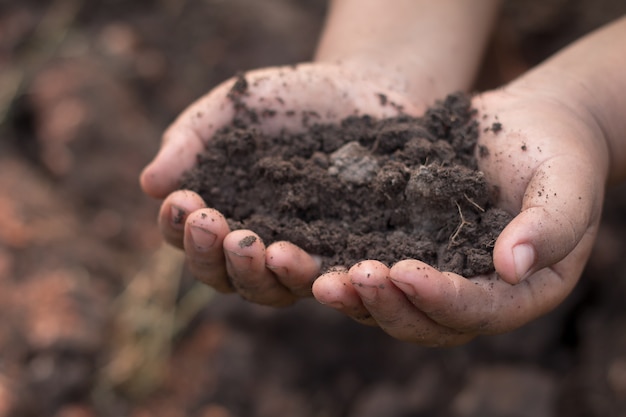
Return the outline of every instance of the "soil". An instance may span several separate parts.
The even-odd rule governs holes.
[[[0,356],[0,417],[318,417],[433,416],[456,417],[623,417],[626,413],[626,238],[626,187],[610,189],[595,249],[577,289],[557,310],[509,334],[479,338],[466,346],[449,349],[427,349],[396,341],[374,328],[362,326],[310,300],[282,310],[253,306],[234,296],[218,296],[194,280],[184,268],[181,252],[164,246],[156,224],[159,203],[142,195],[136,177],[158,149],[161,132],[191,101],[236,72],[271,65],[287,65],[310,59],[327,3],[323,0],[209,0],[197,1],[23,0],[0,2]],[[505,82],[578,35],[626,12],[623,0],[508,0],[478,86],[490,88]]]
[[[350,266],[363,259],[375,259],[390,264],[406,258],[420,259],[443,271],[450,271],[469,277],[493,272],[492,251],[496,238],[511,218],[507,213],[493,206],[494,193],[477,167],[475,152],[479,126],[468,95],[458,93],[449,96],[418,118],[405,115],[381,120],[365,116],[347,118],[337,125],[314,125],[304,133],[269,136],[260,132],[255,122],[259,117],[241,103],[247,87],[244,75],[240,75],[230,95],[238,112],[246,112],[246,116],[218,132],[207,144],[195,168],[184,176],[181,187],[198,192],[209,205],[221,211],[235,228],[247,228],[257,232],[266,244],[280,240],[291,241],[311,253],[322,256],[327,267]]]

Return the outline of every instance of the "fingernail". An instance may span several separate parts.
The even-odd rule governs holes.
[[[417,292],[413,286],[407,283],[390,278],[390,279],[394,284],[397,287],[404,293],[408,296],[413,297],[417,296]]]
[[[527,278],[529,274],[531,268],[535,261],[535,252],[532,246],[528,244],[521,244],[514,247],[512,251],[515,268],[516,276],[520,282]]]
[[[197,226],[191,226],[190,229],[191,237],[195,250],[199,252],[205,252],[209,250],[214,244],[216,240],[216,235],[213,233],[201,227]]]
[[[266,263],[266,268],[270,270],[277,275],[282,277],[287,276],[288,272],[287,268],[279,266],[274,266]]]
[[[356,283],[355,282],[354,287],[361,297],[366,299],[369,300],[373,300],[377,298],[378,293],[378,289],[376,286],[366,285],[360,283]]]
[[[253,257],[251,256],[242,254],[234,251],[226,250],[224,252],[226,256],[225,258],[227,263],[229,263],[232,267],[233,265],[233,261],[237,263],[238,265],[242,262],[243,262],[247,261],[248,263],[252,261]]]
[[[184,224],[186,216],[186,211],[178,206],[173,205],[171,206],[170,221],[171,225],[175,228],[181,230],[184,228]]]
[[[319,303],[325,306],[328,306],[337,310],[344,310],[346,307],[342,302],[338,301],[326,302],[322,302],[318,300]]]

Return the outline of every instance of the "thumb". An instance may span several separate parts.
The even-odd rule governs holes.
[[[152,197],[162,199],[178,188],[180,179],[186,170],[190,169],[196,161],[196,157],[202,150],[203,146],[201,141],[193,130],[188,129],[184,126],[179,126],[173,125],[163,137],[162,145],[158,153],[155,157],[142,171],[140,177],[140,184],[143,192]]]
[[[601,175],[583,158],[568,155],[555,157],[543,162],[534,173],[527,186],[523,198],[521,211],[502,232],[494,246],[494,264],[497,272],[503,280],[511,284],[517,284],[541,269],[556,264],[573,251],[589,231],[594,231],[599,221],[604,191]],[[586,239],[585,244],[589,246],[585,252],[589,253],[593,239]]]
[[[217,130],[226,124],[233,118],[235,108],[226,100],[228,92],[232,87],[234,80],[230,79],[220,85],[188,107],[164,133],[160,150],[155,157],[143,170],[140,176],[140,185],[146,194],[156,198],[163,198],[178,188],[180,179],[185,172],[193,167],[197,161],[197,156],[204,148],[206,140],[211,137]]]

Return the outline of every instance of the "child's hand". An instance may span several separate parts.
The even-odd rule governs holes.
[[[195,193],[188,191],[176,191],[182,174],[193,166],[206,141],[221,127],[231,122],[236,115],[232,100],[228,97],[235,82],[234,78],[222,84],[187,109],[165,133],[161,150],[155,159],[142,173],[141,183],[145,193],[158,198],[164,198],[159,217],[159,224],[163,235],[170,244],[184,248],[190,268],[195,277],[222,292],[236,291],[245,298],[256,303],[277,306],[292,304],[298,297],[311,296],[311,285],[319,273],[319,261],[288,242],[277,242],[266,247],[253,231],[244,230],[230,231],[225,219],[220,213],[205,206],[205,202]],[[306,112],[316,112],[315,122],[329,122],[338,121],[352,114],[367,114],[377,117],[396,115],[400,105],[406,112],[417,114],[420,110],[384,85],[378,85],[383,78],[350,70],[347,66],[318,63],[289,67],[258,70],[246,74],[247,90],[241,98],[247,108],[254,110],[260,115],[259,127],[268,132],[276,132],[282,129],[294,131],[302,130]],[[386,94],[386,104],[381,101],[380,94]],[[270,116],[263,116],[268,110],[276,111]]]
[[[481,133],[478,154],[480,169],[486,173],[488,181],[497,188],[501,207],[517,215],[498,238],[494,252],[494,263],[500,279],[495,274],[468,279],[451,273],[441,272],[417,260],[404,260],[389,268],[376,261],[361,262],[348,270],[326,273],[315,282],[313,289],[316,298],[363,323],[377,325],[396,338],[426,345],[452,345],[464,343],[478,335],[499,333],[514,329],[551,310],[567,296],[575,285],[590,254],[600,217],[608,166],[608,153],[603,133],[586,109],[540,91],[527,91],[518,85],[475,97],[474,102],[482,128],[490,127]]]

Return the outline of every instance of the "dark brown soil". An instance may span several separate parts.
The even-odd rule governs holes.
[[[404,115],[378,121],[368,116],[346,118],[341,124],[314,125],[304,134],[269,136],[262,133],[240,98],[247,84],[241,75],[230,95],[237,109],[246,116],[222,130],[209,142],[196,167],[185,175],[181,188],[197,191],[210,206],[218,209],[228,218],[233,228],[248,228],[257,232],[266,244],[279,240],[291,241],[311,253],[321,255],[329,266],[349,266],[363,259],[376,259],[389,264],[408,258],[420,259],[444,271],[452,271],[468,277],[493,271],[492,251],[496,238],[511,217],[507,213],[493,206],[491,190],[477,166],[474,151],[478,135],[478,125],[468,96],[463,94],[450,95],[419,118]],[[245,124],[242,119],[254,121]]]

